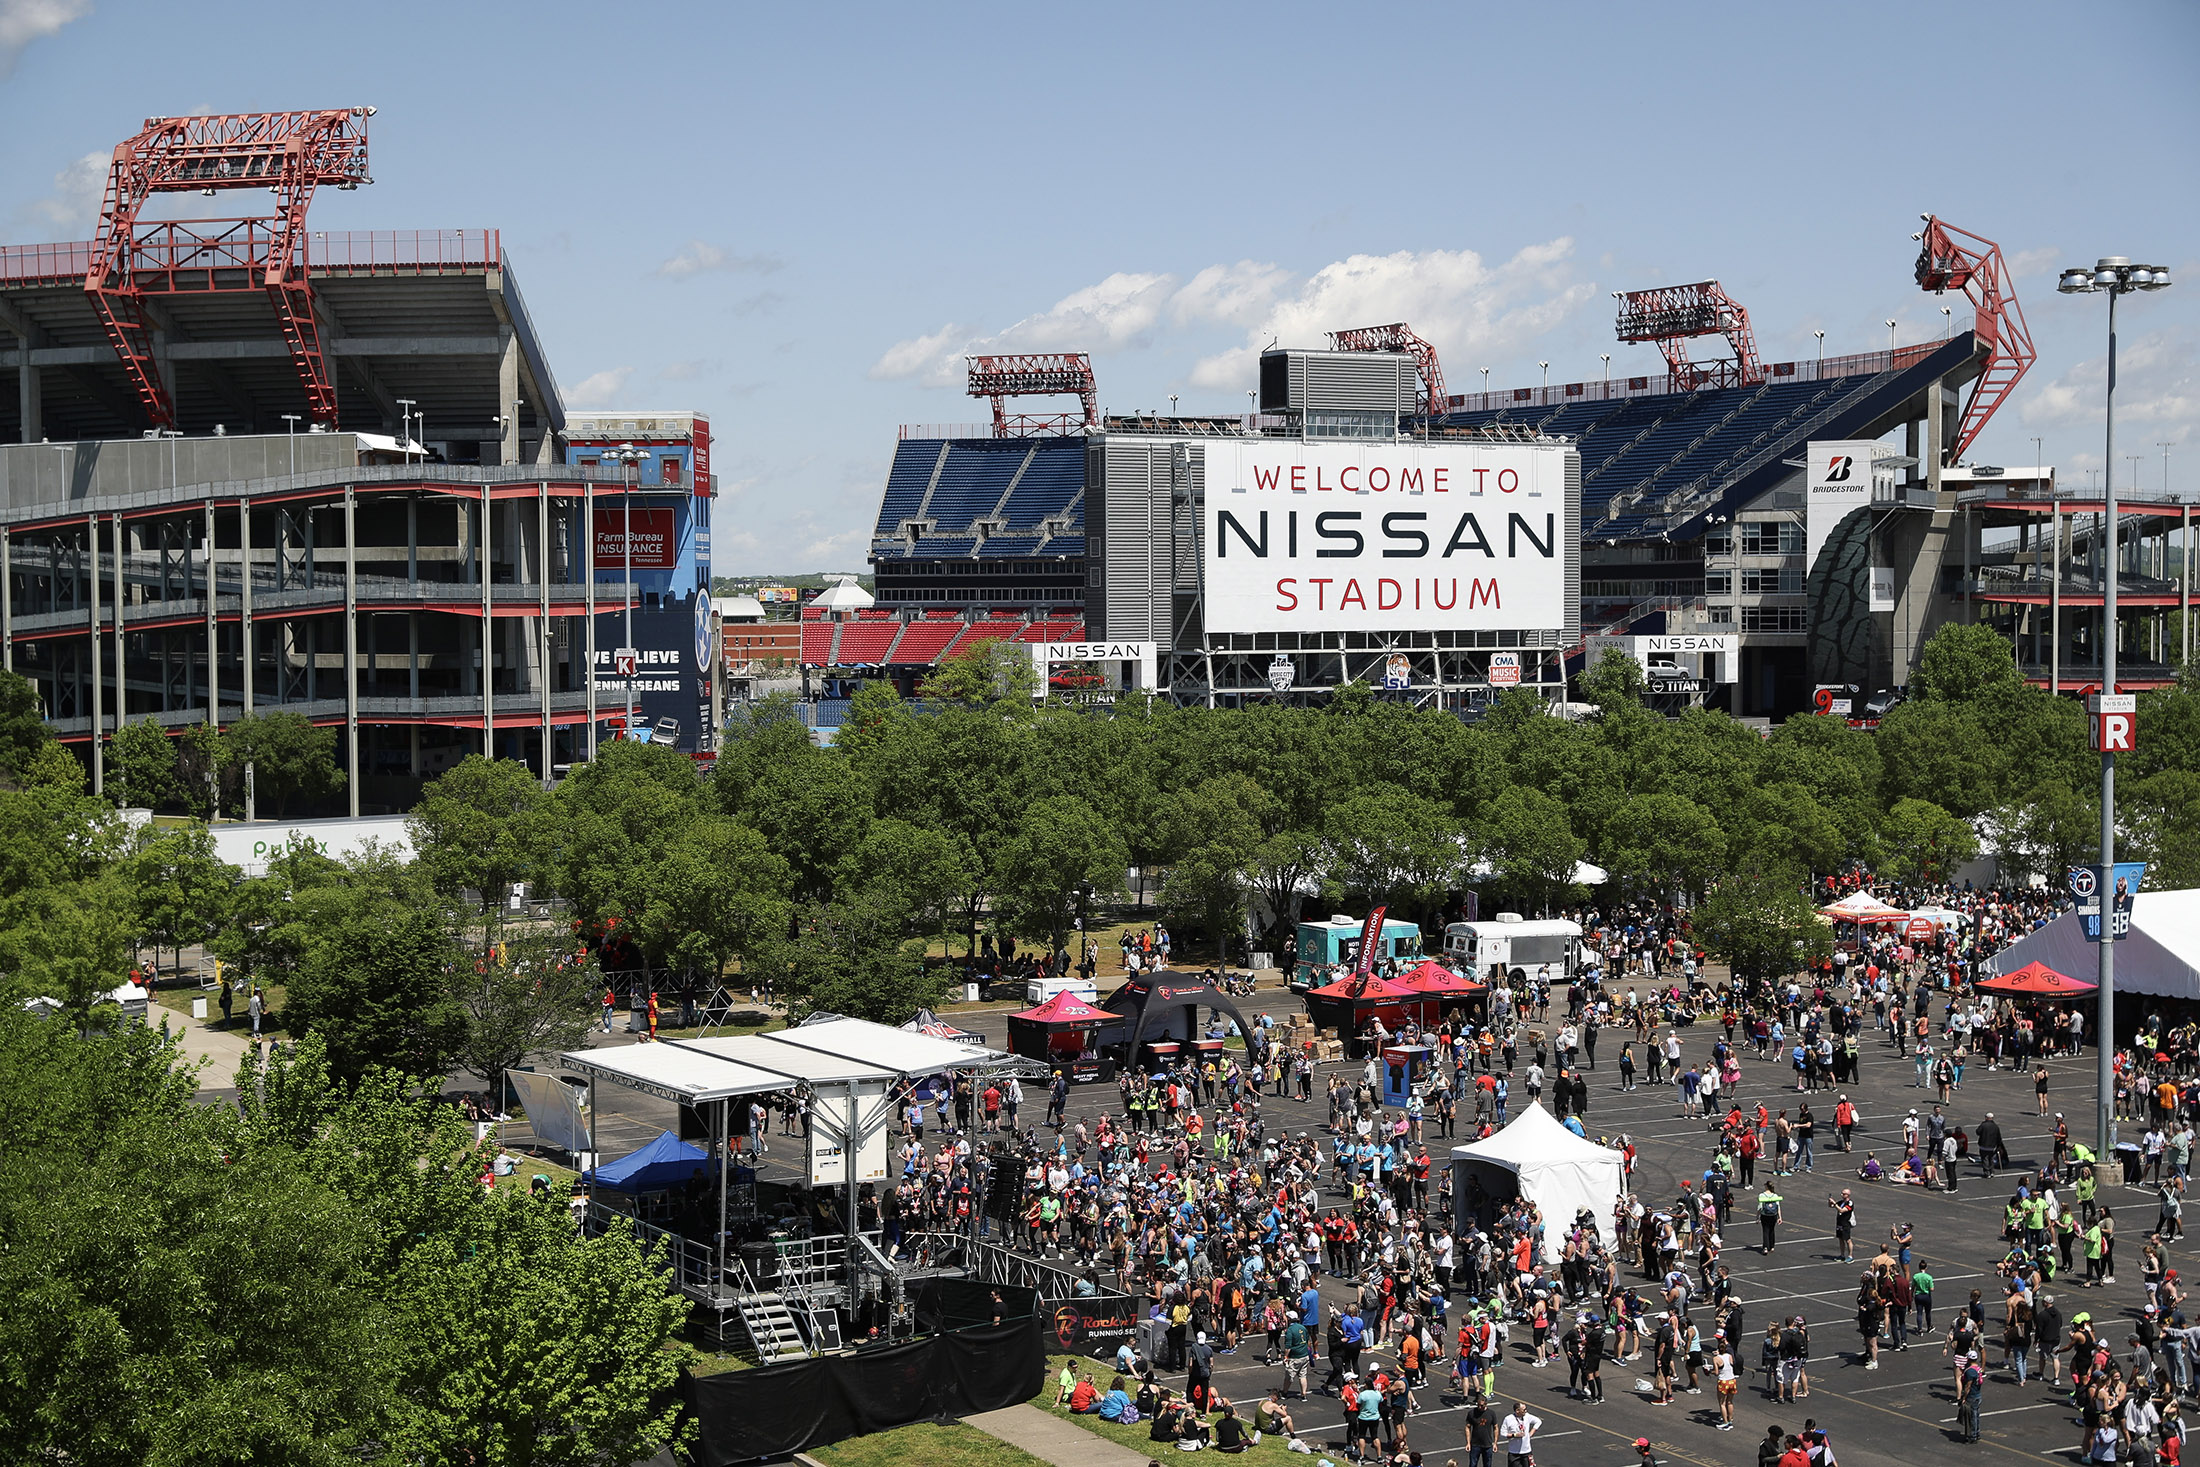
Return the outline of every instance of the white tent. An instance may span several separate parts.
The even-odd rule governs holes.
[[[1541,1210],[1545,1222],[1544,1247],[1546,1261],[1559,1258],[1564,1233],[1579,1210],[1588,1209],[1607,1248],[1616,1245],[1612,1216],[1615,1198],[1625,1189],[1622,1153],[1576,1136],[1539,1104],[1533,1104],[1488,1140],[1452,1149],[1455,1226],[1464,1231],[1469,1180],[1481,1173],[1484,1190],[1500,1197],[1515,1189]]]
[[[2115,985],[2118,998],[2126,994],[2191,999],[2200,997],[2200,889],[2140,891],[2133,896],[2128,935],[2116,941]],[[2090,979],[2098,970],[2099,945],[2085,941],[2076,910],[2066,907],[2063,913],[1995,955],[1991,963],[1998,973],[2009,974],[2034,961],[2074,977]]]
[[[811,604],[830,612],[850,612],[870,608],[875,604],[873,595],[863,590],[851,577],[840,580],[819,594]]]

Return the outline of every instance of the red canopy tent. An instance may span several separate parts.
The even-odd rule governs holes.
[[[1469,997],[1487,992],[1488,984],[1461,975],[1432,960],[1425,960],[1395,981],[1399,984],[1448,999]]]
[[[2098,984],[2074,978],[2047,967],[2041,962],[2036,961],[2008,974],[1977,983],[1975,987],[1978,992],[2002,996],[2058,999],[2078,997],[2098,990]]]
[[[1343,1036],[1348,1057],[1358,1058],[1361,1052],[1359,1033],[1371,1019],[1380,1018],[1388,1031],[1395,1033],[1411,1020],[1427,1024],[1437,1020],[1440,994],[1427,988],[1413,986],[1403,981],[1370,975],[1364,981],[1352,976],[1306,992],[1307,1010],[1317,1029],[1334,1029]]]
[[[1089,1004],[1072,993],[1062,991],[1039,1006],[1007,1016],[1010,1051],[1027,1057],[1052,1061],[1076,1058],[1088,1048],[1088,1037],[1098,1029],[1119,1019],[1118,1015]]]

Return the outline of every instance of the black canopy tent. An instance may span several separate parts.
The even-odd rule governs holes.
[[[1236,1022],[1241,1038],[1250,1034],[1251,1027],[1231,997],[1202,976],[1161,973],[1127,981],[1104,1000],[1101,1007],[1120,1017],[1118,1022],[1100,1031],[1095,1040],[1100,1045],[1123,1045],[1126,1063],[1134,1062],[1147,1039],[1198,1038],[1198,1010],[1206,1008],[1226,1013]]]

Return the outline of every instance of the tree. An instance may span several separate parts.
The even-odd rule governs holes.
[[[44,710],[35,683],[11,671],[0,669],[0,783],[19,785],[23,775],[40,753],[56,744],[44,718]]]
[[[1648,689],[1648,681],[1642,665],[1631,655],[1618,647],[1606,645],[1593,667],[1586,669],[1577,680],[1582,699],[1608,712],[1625,706],[1640,704]]]
[[[1330,853],[1324,874],[1331,896],[1360,896],[1367,904],[1392,906],[1402,918],[1409,910],[1417,912],[1450,883],[1467,861],[1460,830],[1443,805],[1416,797],[1392,784],[1371,785],[1337,801],[1324,827]]]
[[[210,820],[220,807],[224,790],[235,786],[238,776],[235,771],[225,771],[221,738],[217,729],[209,723],[195,723],[186,726],[174,743],[176,798],[185,813],[196,819]]]
[[[18,909],[25,926],[18,939],[17,986],[30,993],[44,993],[60,999],[73,1022],[86,1026],[100,1002],[127,978],[130,966],[130,940],[134,911],[131,891],[121,878],[107,870],[91,878],[38,887]]]
[[[770,948],[754,962],[800,1014],[823,1011],[899,1025],[920,1007],[937,1003],[950,981],[949,969],[926,967],[919,944],[901,939],[896,909],[880,892],[859,892],[833,902],[808,906],[800,913],[796,938]]]
[[[1498,796],[1484,814],[1482,840],[1499,887],[1518,893],[1537,907],[1547,906],[1574,885],[1575,869],[1583,856],[1583,843],[1573,834],[1565,806],[1539,789],[1515,786]]]
[[[162,726],[150,718],[126,723],[107,739],[107,793],[118,807],[139,807],[156,810],[173,802],[179,793],[174,746]]]
[[[2135,850],[2129,853],[2150,862],[2146,883],[2156,889],[2186,889],[2200,885],[2200,842],[2193,839],[2193,832],[2200,829],[2200,772],[2182,769],[2154,773],[2119,791],[2118,811],[2133,830]],[[2091,831],[2072,830],[2069,843],[2054,855],[2063,866],[2098,860],[2098,802],[2084,804],[2083,814],[2091,817]],[[2051,866],[2044,874],[2059,878],[2060,868]]]
[[[1128,859],[1121,839],[1089,804],[1073,795],[1036,800],[1023,813],[1005,851],[1001,896],[1015,932],[1050,942],[1052,950],[1064,950],[1085,891],[1109,895],[1120,888]]]
[[[0,1298],[0,1460],[119,1467],[156,1462],[322,1467],[357,1461],[386,1395],[380,1313],[366,1291],[373,1281],[368,1233],[351,1207],[280,1154],[239,1151],[229,1110],[195,1104],[193,1071],[165,1033],[136,1024],[89,1036],[9,1007],[0,1013],[0,1112],[10,1117],[10,1141],[0,1158]]]
[[[666,843],[633,921],[637,940],[658,964],[702,973],[715,981],[736,958],[755,951],[787,929],[792,872],[758,832],[729,817],[712,815],[700,817]]]
[[[1778,979],[1831,954],[1831,931],[1790,876],[1753,869],[1725,879],[1693,913],[1694,933],[1709,953],[1725,959],[1738,979]]]
[[[1614,878],[1650,892],[1702,893],[1725,868],[1728,841],[1712,813],[1690,799],[1671,794],[1639,794],[1629,798],[1613,823],[1611,840],[1598,850],[1603,863]]]
[[[461,1067],[482,1080],[492,1095],[501,1095],[503,1073],[521,1064],[530,1054],[577,1049],[585,1036],[604,980],[595,958],[568,940],[540,929],[521,931],[489,943],[468,962],[460,959],[450,967],[449,997],[465,1024],[454,1055]]]
[[[833,881],[834,890],[850,894],[866,891],[879,893],[905,914],[900,929],[910,933],[945,933],[960,894],[972,883],[974,867],[967,851],[947,832],[894,819],[873,822],[861,842],[838,861]]]
[[[263,814],[270,804],[277,819],[286,818],[292,800],[318,801],[344,789],[346,774],[335,765],[335,729],[315,727],[303,714],[291,711],[243,715],[223,732],[224,762],[241,772],[250,764],[256,805]]]
[[[375,894],[347,887],[310,940],[285,997],[284,1020],[291,1031],[316,1034],[326,1043],[333,1072],[345,1085],[356,1082],[370,1067],[383,1066],[412,1076],[438,1073],[447,1066],[465,1037],[465,1018],[449,997],[448,968],[458,955],[438,916],[424,907],[378,899]]]
[[[2010,693],[2023,684],[2008,638],[1985,624],[1950,623],[1938,629],[1922,648],[1909,687],[1911,698],[1927,701],[1975,702]]]
[[[549,800],[537,776],[517,760],[491,760],[473,753],[429,782],[407,820],[418,862],[437,892],[452,898],[471,888],[494,923],[503,909],[505,895],[513,884],[532,878],[547,861],[551,822],[547,810]]]
[[[432,1236],[406,1254],[391,1293],[397,1347],[387,1445],[395,1459],[428,1467],[473,1467],[488,1462],[520,1467],[590,1467],[643,1460],[675,1443],[682,1407],[670,1398],[680,1370],[678,1357],[664,1349],[691,1306],[657,1277],[662,1258],[643,1251],[624,1222],[597,1238],[584,1237],[552,1204],[505,1192],[472,1209],[459,1228]]]
[[[135,935],[153,945],[157,964],[158,949],[164,945],[176,950],[178,976],[182,975],[182,948],[204,942],[225,924],[240,872],[217,857],[211,832],[203,825],[173,828],[148,827],[117,867],[132,896]]]
[[[1979,846],[1975,828],[1927,801],[1905,799],[1896,801],[1887,814],[1882,840],[1882,871],[1900,883],[1937,884],[1951,881],[1958,869],[1977,858]]]
[[[986,638],[945,658],[919,686],[919,698],[976,707],[997,703],[1028,704],[1038,690],[1036,669],[1029,646],[1022,643],[998,638]]]

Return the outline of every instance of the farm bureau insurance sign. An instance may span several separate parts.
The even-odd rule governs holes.
[[[1559,629],[1568,625],[1567,570],[1579,538],[1568,508],[1565,447],[1466,444],[1255,441],[1205,444],[1204,621],[1209,632],[1264,632]]]

